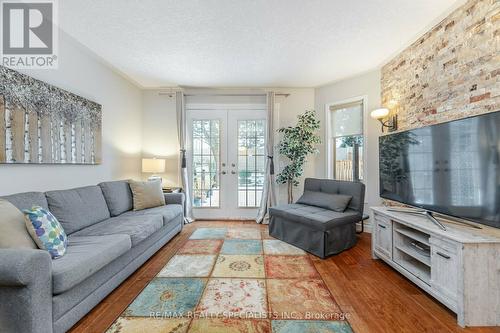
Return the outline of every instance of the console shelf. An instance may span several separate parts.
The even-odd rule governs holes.
[[[394,232],[393,237],[393,260],[402,267],[421,280],[428,285],[430,285],[431,275],[430,243],[429,242],[430,235],[408,227],[406,225],[393,221],[393,228]]]
[[[422,216],[391,211],[384,207],[372,207],[372,219],[374,226],[372,233],[372,257],[384,261],[457,314],[458,324],[462,326],[500,326],[500,274],[491,274],[492,271],[500,272],[500,230],[484,226],[481,230],[449,223],[444,231]]]
[[[403,225],[399,225],[395,230],[395,231],[408,237],[421,243],[427,245],[425,246],[430,246],[429,240],[430,236],[430,235],[424,233],[417,230],[406,227]]]
[[[407,254],[406,252],[402,251],[402,254],[398,255],[400,259],[395,259],[395,262],[399,264],[403,268],[408,271],[415,276],[428,285],[430,285],[431,273],[430,266],[425,264],[420,261],[415,259],[413,256]]]
[[[423,255],[419,253],[415,250],[409,247],[401,245],[397,246],[395,246],[395,249],[404,253],[408,256],[418,261],[426,266],[430,267],[431,265],[430,256],[428,257]]]

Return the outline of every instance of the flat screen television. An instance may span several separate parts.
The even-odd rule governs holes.
[[[500,111],[381,136],[379,140],[380,196],[384,198],[427,210],[444,214],[490,226],[500,228]]]

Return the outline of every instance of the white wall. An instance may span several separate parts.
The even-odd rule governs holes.
[[[179,146],[177,130],[176,109],[176,104],[175,93],[170,96],[165,94],[160,95],[160,90],[145,90],[143,93],[143,136],[142,156],[147,157],[166,158],[166,172],[160,175],[163,179],[163,185],[171,187],[180,186],[179,181]],[[149,175],[143,175],[146,179]]]
[[[59,68],[55,70],[30,70],[23,73],[101,104],[103,113],[102,126],[103,161],[101,165],[0,165],[0,195],[26,191],[41,191],[55,189],[61,189],[79,186],[95,184],[101,181],[128,178],[136,178],[140,176],[140,156],[142,136],[142,98],[140,89],[116,73],[90,52],[64,33],[60,32],[59,51]]]
[[[177,138],[175,103],[175,97],[159,94],[160,90],[142,90],[116,72],[72,38],[61,32],[60,37],[59,69],[55,70],[32,70],[23,72],[38,79],[102,104],[103,116],[103,164],[94,166],[70,165],[0,165],[0,195],[26,191],[38,191],[67,188],[98,183],[105,180],[129,178],[146,178],[140,172],[140,158],[155,156],[167,159],[166,172],[162,175],[166,186],[179,186],[179,146]],[[316,88],[271,88],[276,92],[289,93],[289,97],[277,96],[276,128],[294,125],[298,114],[310,109],[315,109],[321,122],[322,143],[319,147],[320,153],[309,158],[305,168],[304,177],[326,177],[326,168],[325,105],[359,96],[367,96],[368,112],[380,106],[380,71],[376,70],[359,76]],[[378,187],[378,136],[381,132],[379,123],[365,115],[367,130],[366,182],[367,188],[366,202],[368,206],[379,204]],[[280,203],[286,202],[286,186],[279,186],[278,197]],[[239,89],[231,93],[249,93],[262,92],[269,89]],[[253,96],[250,100],[240,98],[236,100],[232,99],[231,103],[245,103],[256,102]],[[302,180],[301,185],[294,190],[295,200],[302,192]],[[286,161],[279,158],[277,164],[278,171],[285,165]],[[227,90],[208,89],[207,93],[228,92]],[[228,98],[218,98],[211,102],[218,103],[224,102]],[[191,102],[208,102],[203,99],[191,98]]]
[[[143,92],[143,156],[153,156],[166,158],[166,173],[161,175],[165,184],[169,186],[179,186],[179,166],[178,155],[179,149],[176,124],[175,98],[167,95],[160,95],[160,90],[148,90]],[[310,88],[272,88],[273,91],[291,94],[287,97],[277,96],[276,101],[278,112],[276,116],[277,128],[285,126],[294,125],[296,121],[296,116],[306,110],[314,108],[314,89]],[[187,98],[187,103],[208,104],[236,104],[240,103],[247,104],[265,103],[265,98],[257,96],[193,96]],[[186,93],[229,94],[248,93],[263,93],[265,89],[188,89]],[[311,158],[305,169],[305,176],[314,176],[315,164],[315,159]],[[280,202],[286,202],[286,187],[280,186],[278,196]],[[302,191],[302,182],[295,192],[296,199]],[[284,167],[283,160],[275,164],[279,167]]]
[[[356,97],[365,96],[367,100],[366,112],[364,116],[366,145],[365,171],[366,199],[365,211],[368,211],[368,206],[380,205],[378,173],[378,138],[381,133],[380,122],[369,117],[369,112],[381,106],[380,80],[381,76],[380,70],[375,70],[358,76],[320,87],[315,90],[315,101],[316,109],[321,117],[322,123],[325,126],[325,107],[326,105],[343,101]],[[326,162],[327,153],[326,150],[326,132],[324,126],[321,129],[323,140],[322,147],[320,147],[322,153],[317,157],[315,165],[316,167],[315,172],[317,176],[327,177]]]
[[[364,116],[366,127],[367,146],[366,151],[366,207],[380,204],[380,199],[378,193],[378,137],[381,133],[379,122],[369,117],[369,112],[380,106],[380,71],[376,70],[362,75],[317,88],[279,88],[226,90],[210,89],[188,89],[186,93],[253,93],[271,90],[282,93],[290,93],[288,97],[276,96],[277,111],[275,128],[294,125],[298,115],[306,110],[315,109],[321,122],[320,134],[322,138],[322,144],[318,146],[320,153],[308,159],[304,172],[304,177],[327,177],[326,166],[326,132],[325,105],[360,96],[366,96],[367,102],[367,112]],[[159,94],[160,90],[149,90],[143,92],[144,117],[143,122],[143,155],[163,157],[167,159],[167,172],[162,175],[166,184],[173,186],[178,185],[178,149],[177,132],[175,120],[175,97]],[[213,103],[217,104],[230,103],[263,103],[264,99],[257,97],[217,97],[197,96],[187,98],[187,103]],[[287,199],[286,186],[278,186],[278,203],[285,203]],[[301,195],[303,187],[302,179],[300,184],[294,191],[295,200]],[[279,171],[287,162],[279,158],[276,165]],[[276,137],[275,141],[277,145],[279,137]]]

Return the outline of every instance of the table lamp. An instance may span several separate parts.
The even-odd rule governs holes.
[[[147,179],[150,180],[160,180],[160,182],[162,178],[157,174],[165,172],[165,159],[151,158],[143,158],[142,161],[142,172],[145,173],[149,173],[153,174]]]

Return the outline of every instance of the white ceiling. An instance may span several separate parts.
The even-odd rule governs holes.
[[[61,28],[125,75],[143,87],[177,86],[228,87],[313,87],[354,75],[377,67],[418,37],[422,32],[456,5],[457,0],[166,0],[59,0],[60,22]]]

